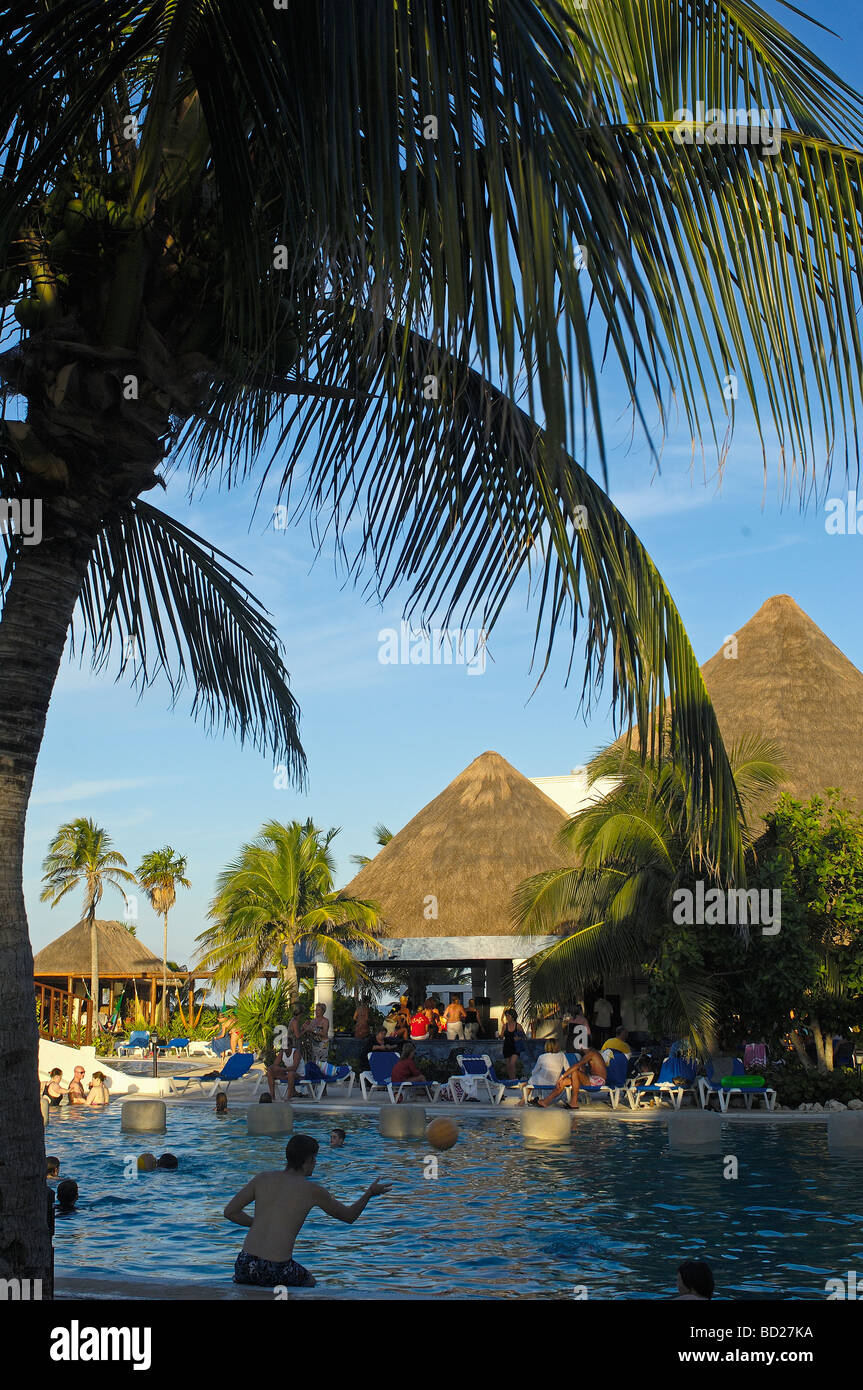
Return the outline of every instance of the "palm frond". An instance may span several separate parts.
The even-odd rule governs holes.
[[[193,713],[200,714],[208,728],[229,729],[258,748],[271,747],[277,758],[284,758],[294,781],[304,782],[305,758],[299,741],[297,704],[290,692],[280,644],[273,625],[247,588],[222,561],[228,558],[179,523],[139,497],[109,521],[100,533],[80,596],[79,638],[72,623],[72,652],[89,650],[95,670],[104,668],[117,641],[123,652],[121,668],[141,691],[164,675],[175,702],[187,684],[193,686]]]

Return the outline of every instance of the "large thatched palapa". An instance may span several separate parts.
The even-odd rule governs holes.
[[[97,919],[95,923],[98,949],[98,971],[100,979],[162,979],[162,960],[134,937],[121,922]],[[69,979],[90,979],[90,926],[85,918],[39,952],[34,959],[34,975],[39,979],[65,982]]]
[[[349,895],[380,903],[387,936],[384,942],[385,959],[451,963],[522,958],[538,947],[510,933],[511,894],[524,877],[547,869],[559,860],[554,841],[565,820],[562,810],[495,751],[481,754],[392,838],[344,889]]]
[[[863,810],[863,675],[788,595],[778,595],[769,599],[736,634],[736,649],[728,642],[701,667],[727,747],[748,735],[759,734],[773,739],[781,751],[781,762],[789,776],[781,789],[798,798],[808,798],[836,786],[856,799],[856,809]]]

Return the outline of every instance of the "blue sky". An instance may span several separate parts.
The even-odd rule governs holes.
[[[252,520],[253,490],[206,494],[189,505],[179,476],[159,504],[253,571],[250,586],[272,614],[284,643],[309,766],[309,789],[304,795],[274,786],[274,762],[227,739],[209,737],[190,719],[188,694],[170,711],[164,691],[156,687],[140,699],[124,684],[64,662],[55,690],[27,821],[25,888],[34,951],[69,928],[81,915],[70,898],[54,910],[38,901],[42,857],[58,824],[77,815],[90,815],[107,828],[133,868],[144,853],[167,843],[187,855],[192,891],[182,893],[171,919],[170,956],[190,960],[218,872],[265,820],[313,817],[320,825],[343,827],[336,843],[339,885],[352,876],[351,853],[374,853],[373,825],[380,820],[396,831],[483,750],[495,749],[528,776],[562,773],[585,761],[612,733],[606,700],[586,721],[578,712],[582,668],[576,659],[568,688],[564,683],[568,652],[564,643],[536,693],[530,661],[535,610],[522,591],[512,599],[489,640],[485,673],[471,676],[464,667],[381,665],[378,632],[399,626],[405,595],[395,595],[384,609],[368,603],[335,572],[331,552],[317,560],[306,530],[273,531],[266,507]],[[710,462],[691,469],[689,436],[682,424],[666,440],[659,477],[645,447],[632,448],[616,375],[609,371],[604,384],[605,422],[613,443],[610,456],[612,495],[660,568],[684,619],[699,660],[704,661],[774,593],[789,593],[855,664],[863,669],[863,641],[858,616],[863,535],[827,536],[823,508],[800,511],[795,497],[784,503],[775,458],[766,481],[755,431],[742,415],[721,482]],[[852,35],[853,13],[844,10],[837,23],[848,30],[847,41],[832,39],[791,16],[784,20],[851,82],[855,82],[862,44]],[[161,927],[143,899],[138,908],[138,937],[160,954]],[[122,899],[109,890],[100,915],[121,917]],[[845,496],[845,482],[837,476],[828,495]]]

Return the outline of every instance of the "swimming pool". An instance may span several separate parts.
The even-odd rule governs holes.
[[[301,1232],[295,1252],[324,1289],[373,1297],[391,1289],[404,1295],[571,1298],[580,1286],[589,1298],[668,1298],[674,1291],[676,1267],[683,1258],[704,1258],[715,1271],[718,1298],[824,1299],[826,1280],[863,1267],[863,1163],[828,1160],[826,1127],[802,1124],[738,1124],[724,1127],[725,1151],[738,1157],[739,1177],[724,1179],[722,1155],[693,1157],[670,1152],[662,1123],[618,1123],[612,1116],[582,1120],[569,1148],[525,1145],[516,1118],[461,1118],[461,1137],[454,1149],[437,1155],[438,1177],[424,1177],[427,1144],[380,1139],[375,1114],[305,1112],[295,1115],[295,1132],[310,1133],[322,1143],[315,1177],[348,1203],[378,1174],[395,1181],[393,1193],[373,1201],[353,1227],[313,1213]],[[284,1166],[284,1137],[248,1136],[242,1109],[222,1118],[193,1107],[170,1107],[165,1136],[121,1134],[119,1106],[101,1114],[62,1109],[51,1114],[46,1148],[61,1159],[61,1178],[75,1178],[82,1192],[76,1212],[56,1218],[56,1275],[164,1279],[180,1283],[229,1283],[245,1231],[222,1218],[223,1206],[258,1170]],[[138,1174],[127,1158],[147,1149],[178,1154],[180,1170]],[[348,1131],[344,1148],[328,1148],[333,1123]]]

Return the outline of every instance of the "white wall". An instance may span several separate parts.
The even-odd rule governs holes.
[[[62,1085],[68,1087],[75,1065],[82,1065],[85,1069],[85,1088],[95,1069],[104,1072],[107,1087],[112,1097],[119,1095],[165,1095],[170,1093],[170,1085],[166,1077],[129,1076],[110,1067],[103,1058],[97,1057],[94,1046],[78,1048],[40,1038],[39,1045],[39,1073],[40,1085],[47,1082],[51,1068],[60,1067],[63,1073]]]

